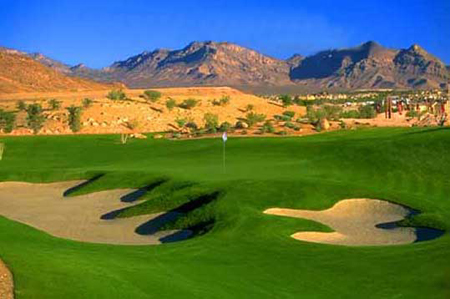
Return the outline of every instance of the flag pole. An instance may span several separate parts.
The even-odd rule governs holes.
[[[223,144],[223,172],[225,175],[226,171],[226,148],[227,134],[225,131],[222,136]]]
[[[226,173],[226,145],[225,147],[226,143],[227,142],[223,142],[223,172]]]

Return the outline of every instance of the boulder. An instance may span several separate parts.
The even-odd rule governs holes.
[[[242,121],[238,121],[237,123],[236,121],[235,127],[239,129],[246,129],[248,128],[248,124],[246,122]]]
[[[330,124],[328,120],[326,118],[322,118],[319,122],[321,129],[327,131],[325,130],[329,130],[330,126]]]
[[[147,136],[140,133],[134,133],[130,135],[131,138],[142,139],[147,139]]]

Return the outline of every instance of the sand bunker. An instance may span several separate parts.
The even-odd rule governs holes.
[[[0,261],[0,298],[3,299],[13,299],[14,296],[13,291],[13,281],[11,273],[1,260]]]
[[[265,214],[275,215],[307,219],[323,223],[335,231],[330,233],[316,232],[299,232],[292,235],[293,238],[304,241],[321,243],[358,246],[371,245],[388,245],[413,243],[417,238],[415,229],[410,227],[396,227],[385,229],[376,226],[380,224],[395,222],[403,219],[410,214],[410,210],[402,206],[385,201],[372,199],[347,199],[339,202],[327,210],[317,211],[274,208],[264,211]]]
[[[79,241],[97,243],[132,245],[159,244],[161,239],[176,233],[178,231],[170,231],[158,232],[152,235],[139,235],[134,231],[140,225],[162,214],[145,215],[128,218],[106,220],[100,219],[103,214],[134,205],[129,203],[121,202],[120,198],[137,190],[124,189],[104,191],[76,197],[64,197],[63,192],[81,183],[83,183],[79,181],[46,184],[36,184],[13,182],[6,182],[0,183],[0,215],[13,220],[21,222],[46,232],[54,236]]]

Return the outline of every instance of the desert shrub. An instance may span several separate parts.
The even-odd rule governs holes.
[[[42,105],[34,103],[36,104],[30,104],[27,108],[27,124],[30,129],[32,129],[34,134],[36,134],[40,131],[44,124],[45,120],[43,113]]]
[[[298,95],[296,95],[293,100],[293,103],[300,106],[305,106],[303,100],[300,99]]]
[[[198,100],[191,98],[184,100],[183,102],[179,104],[179,107],[185,109],[190,109],[194,107],[198,104]]]
[[[16,115],[14,113],[5,111],[4,112],[1,108],[0,110],[0,131],[3,131],[4,133],[8,133],[12,132],[15,126]]]
[[[241,133],[243,135],[247,135],[248,134],[247,130],[242,130]]]
[[[237,121],[235,125],[235,128],[238,129],[244,129],[246,127],[243,121]]]
[[[301,118],[297,118],[296,121],[298,123],[306,124],[310,123],[309,119],[304,117],[299,117]]]
[[[73,131],[71,132],[76,132],[80,131],[81,127],[81,117],[82,109],[81,107],[77,107],[73,105],[67,108],[67,109],[69,113],[68,121],[70,129]]]
[[[48,102],[48,104],[51,110],[56,110],[60,109],[61,105],[61,102],[55,99],[50,99]]]
[[[93,102],[93,100],[89,98],[84,98],[82,102],[83,108],[90,108],[88,107],[92,106]]]
[[[22,100],[21,100],[17,102],[17,109],[20,111],[26,111],[27,107],[26,103]]]
[[[177,125],[181,128],[185,126],[187,122],[187,119],[185,118],[176,118],[175,121]]]
[[[283,112],[284,117],[285,116],[289,116],[287,117],[293,118],[295,116],[295,112],[293,111],[287,111],[289,110]]]
[[[125,100],[127,97],[125,93],[120,89],[118,90],[113,90],[108,93],[106,97],[111,100],[115,100],[113,101],[120,100]]]
[[[218,106],[224,106],[228,105],[231,99],[229,96],[223,96],[222,98],[218,100],[214,100],[212,103],[213,105]]]
[[[229,96],[223,96],[219,101],[221,106],[225,106],[229,104],[231,99]]]
[[[287,136],[287,131],[279,131],[274,134],[285,136],[286,134]]]
[[[315,129],[317,132],[321,132],[323,130],[321,122],[320,121],[316,123],[315,128]]]
[[[340,118],[360,118],[360,114],[359,111],[355,110],[350,110],[346,111],[342,111],[340,115]]]
[[[249,127],[251,127],[256,124],[265,120],[266,116],[267,115],[261,114],[260,114],[253,112],[251,112],[246,115],[246,121]]]
[[[283,125],[288,128],[292,129],[296,126],[291,122],[287,122]]]
[[[222,132],[228,132],[230,131],[232,127],[230,123],[228,122],[223,122],[219,127],[219,131]]]
[[[249,112],[253,110],[254,109],[254,105],[250,104],[248,104],[245,109],[246,112]]]
[[[176,101],[174,99],[170,98],[166,101],[166,108],[170,111],[174,108],[176,107]]]
[[[134,130],[138,128],[139,126],[140,125],[138,120],[134,119],[129,121],[126,123],[127,128],[131,129],[129,130]]]
[[[364,106],[360,106],[358,109],[358,110],[360,114],[360,118],[375,118],[376,116],[376,112],[373,106],[371,105],[366,105]]]
[[[309,121],[312,124],[316,124],[321,119],[326,117],[326,113],[325,110],[321,109],[313,109],[315,108],[311,106],[307,106],[307,110],[306,117]]]
[[[275,115],[274,118],[279,121],[290,121],[291,119],[291,117],[286,115]]]
[[[204,115],[205,127],[209,133],[210,132],[214,133],[217,131],[218,123],[218,116],[215,114],[209,113],[205,113]]]
[[[340,106],[332,105],[325,105],[320,107],[316,109],[315,110],[313,106],[309,105],[307,107],[307,111],[306,118],[308,118],[312,124],[316,123],[321,119],[325,118],[329,120],[337,120],[342,114],[342,109]]]
[[[188,122],[187,122],[185,126],[191,130],[192,131],[198,130],[198,126],[195,122],[191,121],[190,121]]]
[[[418,111],[414,110],[409,110],[408,112],[407,110],[406,117],[408,117],[412,118],[419,117],[420,113]]]
[[[339,125],[341,129],[347,129],[348,128],[347,124],[343,121],[340,121]]]
[[[297,125],[294,125],[293,128],[295,131],[300,131],[301,129],[301,127]]]
[[[274,133],[275,131],[275,129],[272,123],[273,122],[267,121],[262,125],[261,129],[261,133]]]
[[[150,101],[154,103],[158,101],[161,97],[162,96],[161,92],[153,90],[145,90],[143,95],[145,99]]]
[[[279,98],[285,108],[286,107],[291,106],[293,103],[292,97],[288,95],[282,95],[280,96],[279,97]]]
[[[335,105],[324,105],[323,108],[325,115],[325,117],[329,120],[335,120],[339,119],[340,115],[342,111],[342,107]]]

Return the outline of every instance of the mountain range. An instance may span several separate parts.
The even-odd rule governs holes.
[[[372,41],[351,48],[326,50],[310,56],[294,55],[290,59],[283,60],[264,55],[256,51],[232,43],[207,41],[208,42],[193,42],[179,50],[158,49],[153,51],[146,51],[113,64],[103,69],[91,69],[82,64],[72,66],[56,61],[38,53],[28,54],[31,58],[59,72],[72,77],[81,77],[104,82],[122,82],[132,88],[168,87],[177,86],[228,86],[260,92],[345,90],[356,89],[418,89],[445,88],[450,78],[450,67],[418,45],[413,45],[406,49],[390,49]]]
[[[66,66],[61,63],[52,60],[41,55],[29,54],[19,51],[0,47],[0,93],[15,93],[66,91],[97,90],[116,88],[121,87],[123,84],[102,83],[72,75],[71,71],[66,69]]]

